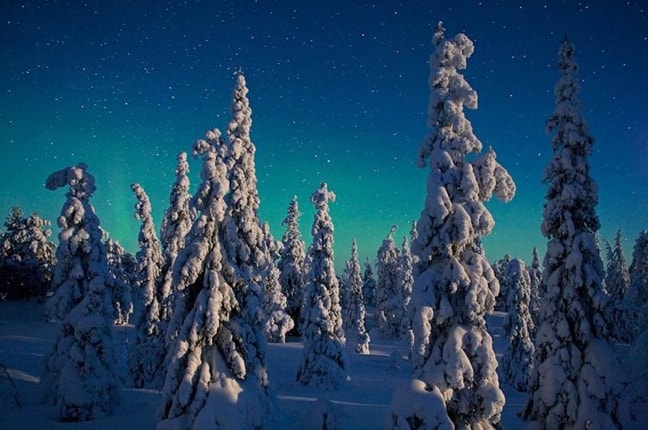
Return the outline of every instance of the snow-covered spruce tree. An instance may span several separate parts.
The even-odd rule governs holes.
[[[363,294],[365,301],[366,305],[375,305],[376,285],[376,280],[373,273],[372,265],[368,257],[367,257],[364,264],[363,281]]]
[[[327,183],[322,183],[318,190],[310,198],[316,209],[312,230],[313,241],[309,249],[310,269],[307,276],[303,306],[303,345],[303,357],[297,373],[297,380],[302,384],[325,389],[334,389],[349,379],[347,372],[347,361],[344,349],[345,342],[339,297],[339,287],[334,267],[333,236],[334,227],[329,212],[328,201],[335,201],[335,194],[328,190]]]
[[[134,183],[131,187],[137,199],[135,206],[135,217],[142,222],[138,238],[139,250],[136,256],[138,265],[137,292],[139,296],[138,307],[135,311],[134,323],[136,334],[135,344],[129,349],[129,367],[133,385],[138,388],[145,387],[161,388],[163,380],[162,372],[165,353],[164,337],[159,326],[160,320],[160,293],[158,289],[163,262],[161,247],[157,237],[149,198],[142,186],[138,183]]]
[[[531,293],[530,288],[530,277],[525,264],[522,260],[513,257],[504,267],[504,276],[507,280],[508,286],[508,302],[506,307],[508,311],[503,326],[504,335],[506,342],[506,348],[500,362],[500,372],[503,381],[508,383],[518,391],[527,391],[531,372],[533,367],[534,346],[531,336],[534,330],[534,324],[529,311],[529,306]]]
[[[264,289],[263,298],[263,306],[267,319],[265,323],[264,332],[268,342],[279,343],[285,343],[286,334],[294,327],[294,323],[292,319],[286,311],[287,300],[284,294],[282,293],[279,279],[280,273],[275,263],[279,257],[281,246],[281,242],[274,239],[270,232],[268,222],[263,224],[264,242],[264,247],[266,254],[266,258],[269,263],[267,272],[263,278]]]
[[[628,268],[621,244],[622,240],[620,229],[615,236],[614,246],[606,241],[606,247],[607,267],[605,279],[605,285],[609,295],[610,299],[609,303],[606,309],[606,319],[610,322],[611,338],[620,342],[629,343],[633,341],[635,327],[633,324],[632,309],[625,307],[626,295],[628,291],[630,283],[630,277]]]
[[[346,261],[343,277],[343,281],[348,292],[345,307],[342,308],[343,321],[343,325],[347,339],[357,345],[353,348],[357,353],[364,354],[369,354],[370,337],[366,330],[365,325],[366,313],[362,291],[363,283],[358,256],[357,242],[354,237],[352,244],[351,255],[350,259]]]
[[[112,297],[115,314],[114,324],[123,325],[129,324],[130,318],[134,311],[134,306],[132,294],[132,286],[137,284],[137,274],[138,267],[136,259],[123,248],[119,242],[107,236],[104,244],[106,251],[108,268],[114,284]]]
[[[648,322],[648,229],[640,232],[634,243],[632,263],[629,268],[630,284],[625,300],[624,307],[629,310],[630,325],[637,327],[644,322]],[[635,329],[634,338],[639,333]]]
[[[598,199],[596,185],[590,176],[588,159],[594,142],[581,115],[581,109],[577,94],[580,86],[576,76],[577,66],[573,56],[574,46],[566,38],[560,45],[558,67],[561,76],[555,88],[555,110],[547,122],[547,131],[554,134],[552,141],[553,157],[545,171],[544,180],[548,185],[541,229],[548,241],[544,264],[544,294],[541,300],[541,320],[535,339],[534,369],[528,390],[532,393],[523,416],[536,428],[588,428],[611,429],[622,428],[625,412],[619,397],[620,387],[614,379],[618,377],[615,354],[608,340],[607,325],[602,313],[608,298],[603,286],[604,270],[596,239],[599,223],[595,209]]]
[[[49,317],[60,320],[61,324],[52,350],[47,358],[40,382],[44,403],[56,406],[58,419],[62,421],[81,421],[92,420],[110,414],[117,400],[120,383],[117,376],[112,329],[113,314],[111,300],[112,278],[109,273],[99,220],[89,201],[95,189],[94,177],[87,172],[87,166],[81,163],[53,173],[46,180],[46,189],[55,190],[69,184],[69,189],[58,222],[60,228],[57,258],[53,282],[54,292],[46,304],[46,312]]]
[[[16,206],[8,216],[4,225],[5,230],[0,237],[0,297],[37,297],[42,300],[48,292],[51,283],[55,262],[55,245],[48,239],[52,232],[49,228],[50,222],[41,218],[35,213],[25,218],[21,209]]]
[[[186,152],[180,152],[177,156],[177,165],[175,170],[176,178],[170,193],[170,205],[166,210],[162,219],[160,239],[164,264],[160,276],[160,322],[163,327],[169,322],[173,306],[172,301],[173,293],[171,289],[173,274],[173,264],[179,253],[184,246],[186,236],[190,230],[193,218],[190,203],[191,197],[189,191],[190,182],[188,177],[189,167]]]
[[[411,344],[413,335],[412,330],[412,317],[411,298],[414,279],[413,278],[413,258],[411,252],[410,245],[406,237],[404,237],[398,259],[397,285],[402,298],[401,305],[401,315],[402,313],[400,335]]]
[[[398,283],[398,277],[399,267],[398,262],[399,252],[393,240],[393,234],[396,230],[396,226],[392,226],[389,233],[382,243],[377,252],[376,269],[377,273],[376,294],[376,324],[382,337],[395,340],[400,338],[402,321],[404,316],[402,311],[403,297],[402,292]]]
[[[471,154],[478,154],[483,147],[463,113],[464,108],[477,109],[477,94],[458,71],[465,68],[467,59],[473,52],[473,42],[461,33],[450,39],[445,39],[443,27],[440,22],[433,37],[434,49],[430,59],[430,99],[428,124],[432,128],[419,150],[419,166],[429,165],[426,202],[417,225],[418,237],[412,242],[412,253],[419,258],[414,267],[414,284],[412,297],[414,342],[412,356],[415,366],[415,376],[425,382],[427,391],[438,390],[444,400],[448,415],[456,427],[470,429],[492,428],[499,422],[505,400],[496,371],[497,364],[491,338],[486,326],[485,315],[492,311],[499,286],[481,245],[481,237],[491,232],[495,222],[484,204],[494,194],[505,202],[513,198],[516,186],[505,169],[496,160],[492,149],[480,157],[472,158]]]
[[[159,418],[158,429],[201,429],[206,428],[241,429],[264,428],[272,406],[264,355],[265,344],[259,344],[258,329],[248,327],[248,319],[243,313],[248,311],[238,299],[245,287],[242,283],[230,284],[225,277],[219,232],[226,214],[225,196],[228,191],[228,181],[226,177],[226,166],[217,152],[217,146],[222,144],[219,130],[210,130],[205,139],[198,140],[194,146],[194,155],[203,157],[201,176],[202,182],[194,197],[195,206],[199,213],[176,260],[173,271],[174,309],[169,326],[169,339],[175,338],[169,352],[166,378],[162,392],[163,401],[158,413]]]
[[[540,311],[540,302],[542,294],[542,269],[538,253],[536,247],[534,247],[532,253],[532,259],[531,264],[528,268],[528,271],[530,279],[530,295],[529,310],[534,323],[534,327],[531,333],[531,338],[534,339],[536,330],[539,325]]]
[[[301,312],[303,300],[305,271],[304,273],[305,245],[301,238],[301,233],[299,227],[300,212],[298,206],[297,196],[294,196],[288,208],[286,216],[282,222],[286,229],[282,238],[282,247],[278,264],[280,275],[279,279],[283,293],[286,297],[287,301],[286,309],[295,324],[294,329],[295,334],[301,333],[302,317]]]
[[[266,342],[263,330],[267,319],[263,311],[263,280],[270,269],[271,262],[267,260],[264,245],[264,235],[258,215],[260,201],[258,193],[254,159],[256,150],[250,135],[252,120],[251,115],[252,111],[247,96],[248,90],[244,76],[239,70],[232,97],[231,112],[232,117],[227,127],[227,144],[223,151],[226,155],[225,160],[228,167],[230,192],[226,196],[226,215],[220,230],[223,252],[224,276],[229,284],[241,287],[236,289],[237,299],[242,309],[241,315],[245,320],[246,336],[254,340],[260,349],[258,353],[260,358],[264,361]]]
[[[629,312],[630,320],[635,326],[635,334],[627,359],[629,382],[628,391],[632,400],[645,403],[648,399],[648,229],[640,232],[634,245],[632,262],[629,269],[630,275],[630,287],[626,296],[624,306]]]
[[[418,256],[415,255],[411,253],[411,243],[418,237],[417,226],[417,221],[415,220],[411,222],[410,237],[410,253],[412,260],[412,266],[418,262]]]
[[[499,285],[499,293],[496,297],[495,310],[504,312],[508,311],[507,305],[508,301],[508,279],[505,272],[507,267],[511,260],[510,255],[506,254],[503,258],[496,262],[492,264],[493,272],[498,281]]]

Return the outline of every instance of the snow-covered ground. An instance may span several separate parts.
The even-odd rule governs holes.
[[[302,344],[296,339],[288,339],[286,344],[269,344],[268,365],[272,388],[276,396],[276,418],[273,429],[322,429],[321,418],[324,413],[333,414],[340,429],[381,429],[395,388],[412,377],[412,365],[404,359],[407,349],[393,342],[372,339],[370,355],[357,355],[352,350],[353,345],[348,345],[351,381],[339,390],[322,392],[296,382],[295,375],[302,355]],[[15,388],[0,368],[0,429],[84,429],[105,430],[154,429],[156,425],[156,411],[160,401],[159,393],[152,390],[124,388],[119,406],[112,416],[91,422],[77,423],[59,423],[54,420],[54,410],[39,404],[38,383],[44,358],[52,346],[56,332],[56,324],[43,322],[42,306],[34,301],[0,301],[0,363],[6,366]],[[502,388],[507,398],[502,421],[505,430],[522,429],[526,425],[516,415],[526,402],[527,396],[503,384]],[[503,347],[500,336],[502,315],[497,313],[489,318],[498,356]],[[118,327],[116,339],[125,339],[133,328]],[[16,393],[19,404],[13,399]]]

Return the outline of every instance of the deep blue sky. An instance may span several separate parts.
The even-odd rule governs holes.
[[[546,241],[539,232],[546,187],[540,180],[550,157],[550,137],[543,132],[546,118],[554,111],[553,88],[559,76],[555,66],[560,41],[566,35],[575,45],[582,83],[583,114],[596,141],[591,161],[593,177],[599,186],[601,239],[612,240],[617,229],[623,230],[628,260],[638,231],[648,227],[648,26],[646,1],[460,1],[268,1],[23,1],[9,0],[0,5],[0,217],[5,217],[14,204],[51,220],[57,235],[56,219],[64,201],[64,191],[45,191],[44,181],[51,172],[83,160],[99,185],[92,202],[104,228],[128,249],[135,252],[139,224],[133,217],[135,199],[129,184],[140,181],[150,196],[158,225],[174,179],[175,156],[212,128],[227,128],[234,73],[240,66],[246,76],[253,115],[252,138],[257,148],[256,166],[261,200],[260,218],[270,222],[272,233],[279,239],[284,231],[280,224],[293,194],[299,197],[304,238],[309,243],[313,211],[308,197],[325,180],[339,199],[330,206],[335,227],[336,267],[349,257],[352,236],[357,238],[361,257],[374,259],[378,247],[393,223],[399,226],[396,236],[398,245],[423,207],[427,170],[415,167],[414,160],[426,127],[428,63],[433,29],[441,19],[449,37],[461,31],[473,40],[475,49],[464,75],[479,95],[479,109],[466,113],[483,145],[492,146],[517,183],[518,192],[512,203],[489,202],[497,227],[483,242],[490,261],[507,254],[529,260],[534,245],[543,255]],[[198,184],[199,163],[193,161],[191,176],[194,185]]]

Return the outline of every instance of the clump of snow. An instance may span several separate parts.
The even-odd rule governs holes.
[[[415,379],[401,383],[394,391],[392,398],[385,429],[401,430],[420,429],[453,430],[455,426],[447,415],[444,398],[436,387],[428,387],[423,381]]]

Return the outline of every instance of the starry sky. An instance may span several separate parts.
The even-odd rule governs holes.
[[[330,208],[335,228],[336,266],[340,269],[350,254],[352,237],[357,238],[361,260],[375,258],[377,249],[393,224],[398,246],[423,208],[427,170],[414,166],[418,147],[427,130],[428,78],[432,31],[443,20],[448,38],[463,31],[476,47],[463,74],[479,95],[479,108],[466,114],[485,147],[492,146],[517,183],[517,197],[507,205],[494,200],[487,204],[497,222],[493,234],[483,239],[487,256],[492,262],[508,254],[529,261],[534,245],[543,256],[546,245],[540,227],[546,189],[541,176],[551,156],[551,137],[545,133],[545,121],[554,108],[553,88],[559,76],[555,65],[560,42],[566,35],[576,48],[584,117],[596,142],[591,159],[591,174],[599,186],[600,237],[611,241],[620,228],[628,261],[638,232],[648,227],[648,3],[642,0],[554,1],[481,1],[459,0],[395,1],[124,1],[7,1],[0,5],[0,214],[4,218],[15,204],[52,221],[54,236],[59,232],[55,221],[64,202],[64,191],[47,191],[43,184],[50,172],[83,161],[97,180],[97,190],[92,201],[104,229],[130,251],[136,251],[139,223],[133,217],[135,200],[129,184],[139,181],[149,194],[158,226],[167,205],[178,151],[187,151],[210,128],[227,128],[235,72],[240,68],[246,76],[253,115],[252,139],[257,148],[256,165],[261,203],[259,214],[277,239],[285,232],[281,224],[293,194],[299,198],[302,231],[308,245],[314,212],[308,198],[324,180],[338,196]],[[200,162],[193,160],[190,175],[194,187],[199,183]]]

